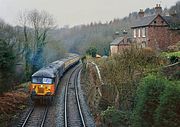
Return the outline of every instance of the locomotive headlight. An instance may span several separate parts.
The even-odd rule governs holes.
[[[37,87],[34,85],[31,87],[34,89]]]
[[[44,85],[39,86],[42,88],[43,86]]]

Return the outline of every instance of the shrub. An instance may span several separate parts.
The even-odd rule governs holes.
[[[141,55],[142,59],[143,60],[147,62],[147,64],[150,63],[156,63],[157,61],[157,55],[155,51],[153,49],[149,48],[143,48],[142,51]]]
[[[173,75],[174,79],[180,80],[180,70],[176,70],[174,74]]]
[[[96,57],[97,51],[98,50],[94,47],[89,47],[91,48],[87,49],[86,54],[87,54],[93,57]]]
[[[164,93],[160,98],[160,104],[156,111],[156,116],[155,114],[156,122],[156,126],[167,127],[179,127],[180,125],[180,84],[176,83],[176,85],[170,85],[165,89]]]
[[[178,62],[178,57],[174,55],[170,57],[170,61],[172,64]]]
[[[127,112],[124,112],[117,110],[112,106],[113,107],[108,107],[107,110],[106,110],[101,113],[101,117],[103,118],[104,124],[115,127],[125,125],[127,125],[127,123],[129,115]]]
[[[152,76],[154,75],[150,75],[146,77],[145,77],[141,82],[137,90],[135,102],[135,106],[133,110],[132,119],[132,124],[133,126],[142,127],[149,127],[154,126],[155,121],[154,120],[154,114],[159,104],[161,94],[162,94],[168,82],[168,81],[160,77]]]

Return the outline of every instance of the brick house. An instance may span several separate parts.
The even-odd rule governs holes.
[[[124,49],[128,48],[132,42],[132,38],[128,37],[127,38],[127,33],[126,32],[124,33],[123,31],[124,36],[122,37],[117,37],[116,39],[111,42],[113,43],[110,43],[110,54],[111,56],[118,53],[121,53],[123,50]]]
[[[150,47],[154,49],[162,50],[166,50],[168,46],[173,45],[179,41],[180,41],[180,28],[174,28],[170,27],[172,26],[178,22],[180,22],[180,19],[175,18],[175,16],[163,16],[162,13],[162,9],[160,5],[161,4],[157,4],[155,8],[155,10],[156,14],[151,16],[144,16],[144,14],[143,10],[140,10],[139,14],[139,18],[134,22],[131,28],[133,31],[133,41],[137,43],[140,47]]]

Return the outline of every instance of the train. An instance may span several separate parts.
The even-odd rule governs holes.
[[[80,56],[76,54],[68,54],[68,56],[67,57],[53,62],[46,66],[42,68],[36,72],[31,76],[31,81],[29,89],[30,93],[31,100],[33,100],[33,101],[41,99],[42,100],[48,100],[52,101],[53,98],[56,92],[58,84],[59,84],[60,79],[68,69],[77,64],[80,60]]]

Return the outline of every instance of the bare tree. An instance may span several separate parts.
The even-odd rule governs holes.
[[[54,20],[52,16],[53,15],[51,15],[44,11],[33,10],[29,12],[27,16],[28,22],[31,28],[32,27],[34,30],[34,50],[35,50],[41,46],[46,44],[47,42],[46,43],[47,34],[48,30],[49,30],[54,27]]]
[[[52,16],[48,13],[44,11],[33,10],[29,11],[25,11],[20,14],[19,19],[20,26],[23,27],[24,45],[24,49],[25,57],[29,57],[24,59],[26,59],[26,62],[31,61],[32,66],[32,70],[34,70],[34,71],[42,67],[44,62],[43,60],[43,56],[42,56],[44,48],[47,43],[47,33],[50,29],[54,27],[54,20]],[[27,60],[30,58],[31,58],[31,60]]]

